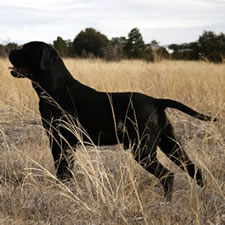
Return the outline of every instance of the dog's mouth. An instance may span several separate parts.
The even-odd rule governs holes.
[[[11,71],[11,75],[17,78],[22,78],[29,77],[30,75],[29,71],[28,70],[24,68],[10,67],[9,68]]]

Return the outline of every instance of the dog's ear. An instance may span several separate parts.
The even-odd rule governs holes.
[[[51,47],[47,46],[42,49],[42,52],[40,62],[40,68],[41,70],[45,70],[49,68],[52,64],[54,64],[55,61],[58,57],[58,55],[56,51]]]

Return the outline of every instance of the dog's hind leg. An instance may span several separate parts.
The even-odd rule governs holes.
[[[161,136],[159,144],[158,144],[161,150],[176,164],[190,175],[190,177],[195,178],[198,184],[198,185],[203,186],[203,182],[202,175],[200,169],[197,169],[192,161],[191,161],[176,137],[174,133],[173,126],[169,123],[165,129],[164,133]]]
[[[148,140],[142,141],[140,147],[137,147],[133,149],[133,154],[136,161],[144,168],[150,173],[154,175],[156,177],[160,179],[160,182],[163,186],[164,190],[164,194],[167,200],[170,201],[172,197],[174,174],[170,171],[158,161],[156,151],[156,139],[148,137]]]

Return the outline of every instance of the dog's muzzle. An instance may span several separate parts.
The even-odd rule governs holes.
[[[26,70],[27,69],[13,67],[9,67],[9,69],[12,71],[10,72],[13,77],[20,78],[31,78],[32,76],[33,75]]]

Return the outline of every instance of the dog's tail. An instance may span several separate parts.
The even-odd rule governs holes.
[[[158,107],[164,110],[167,108],[173,108],[181,111],[191,116],[200,120],[207,121],[211,121],[215,122],[217,119],[200,113],[181,103],[170,99],[157,99],[157,101]]]

